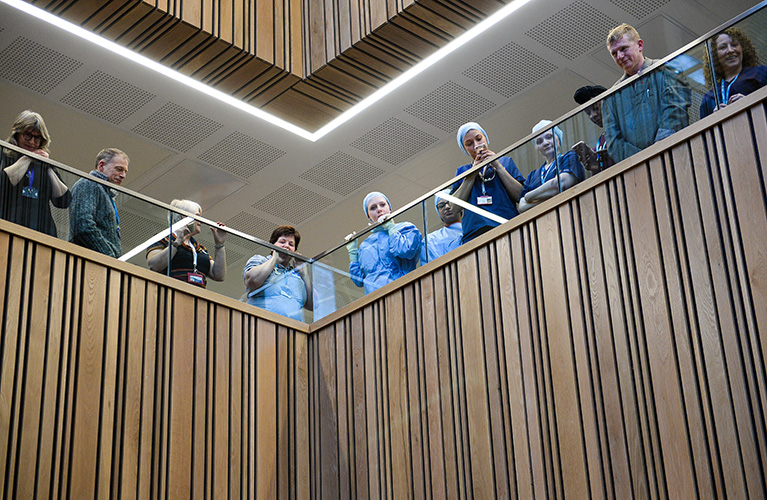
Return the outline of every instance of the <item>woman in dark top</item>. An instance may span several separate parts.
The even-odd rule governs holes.
[[[571,151],[562,154],[563,131],[558,127],[549,128],[552,123],[550,120],[541,120],[532,130],[532,132],[544,130],[540,135],[533,139],[534,146],[545,159],[545,163],[530,173],[524,183],[523,189],[518,208],[521,213],[546,200],[558,194],[560,189],[564,190],[585,179],[585,171],[575,152]]]
[[[217,281],[224,281],[226,274],[226,259],[224,242],[228,233],[217,228],[211,228],[214,241],[214,256],[210,256],[207,249],[196,241],[194,236],[200,233],[200,222],[196,221],[175,230],[170,239],[166,237],[148,248],[146,255],[148,267],[152,270],[162,273],[166,273],[168,265],[168,252],[170,252],[171,268],[168,275],[177,279],[205,288],[207,284],[207,278]],[[170,206],[201,216],[201,206],[195,202],[188,200],[173,200]],[[171,223],[175,224],[183,219],[183,215],[176,213],[171,213]]]
[[[67,208],[71,200],[71,193],[54,167],[31,157],[9,150],[4,150],[0,158],[0,217],[10,221],[53,236],[57,235],[56,228],[51,212],[50,203],[59,208]],[[51,140],[42,117],[37,113],[25,109],[16,119],[12,127],[8,142],[39,156],[49,158],[48,146]]]
[[[707,86],[713,89],[704,95],[700,109],[700,117],[704,118],[715,111],[726,106],[751,93],[767,84],[767,67],[759,65],[758,57],[755,47],[747,36],[737,28],[729,28],[716,35],[710,40],[715,73],[716,77],[712,80],[709,70],[705,71],[705,75]],[[715,97],[715,92],[719,102],[718,108]]]

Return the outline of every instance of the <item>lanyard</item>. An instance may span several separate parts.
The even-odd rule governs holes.
[[[28,178],[29,184],[29,188],[31,189],[33,185],[34,175],[34,170],[31,168],[30,167],[27,171],[26,175]]]
[[[725,92],[725,81],[723,78],[721,84],[721,89],[722,103],[726,105],[729,103],[730,91],[731,87],[739,77],[740,73],[738,73],[735,77],[727,86]]]
[[[193,266],[194,272],[197,272],[197,253],[195,248],[195,244],[190,240],[190,243],[189,241],[191,251],[193,258]]]
[[[541,185],[543,185],[551,167],[553,166],[556,160],[547,165],[544,165],[542,169],[541,170]]]
[[[118,213],[114,199],[111,195],[110,193],[107,193],[110,200],[112,204],[115,214],[117,224],[117,228],[118,236],[120,235],[120,228],[119,213]]]

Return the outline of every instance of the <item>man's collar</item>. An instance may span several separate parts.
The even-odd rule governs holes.
[[[653,65],[656,61],[650,58],[644,57],[642,66],[636,74],[641,74],[648,68]],[[628,75],[625,71],[621,78],[615,83],[621,82],[635,75]]]
[[[93,176],[103,180],[108,181],[108,177],[102,172],[98,170],[92,170],[89,174]],[[108,191],[110,195],[114,198],[117,194],[117,192],[110,187],[104,186],[110,191]]]
[[[89,174],[99,178],[100,179],[104,180],[108,180],[108,177],[102,172],[98,170],[92,170]]]

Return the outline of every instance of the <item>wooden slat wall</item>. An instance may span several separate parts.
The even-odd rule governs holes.
[[[767,192],[764,166],[767,161],[767,114],[761,103],[706,129],[705,122],[678,134],[677,144],[665,151],[640,155],[633,165],[620,164],[601,184],[575,187],[561,203],[536,219],[529,216],[497,238],[432,271],[424,270],[390,293],[383,293],[348,314],[317,323],[308,345],[311,385],[313,498],[597,498],[765,498],[767,494],[767,370]]]
[[[568,191],[545,213],[532,212],[458,250],[452,261],[431,264],[405,278],[399,287],[379,292],[306,328],[265,312],[255,315],[238,303],[123,263],[103,264],[97,254],[0,220],[0,499],[33,498],[544,498],[764,498],[767,494],[767,334],[767,189],[764,166],[767,161],[767,90],[742,100],[763,99],[745,110],[729,107],[673,136],[666,150],[647,151]]]
[[[503,6],[507,0],[290,0],[27,0],[33,4],[183,73],[309,130],[316,130]]]
[[[309,440],[307,334],[205,298],[206,293],[185,293],[186,285],[164,285],[148,272],[135,274],[135,266],[109,267],[67,252],[75,247],[0,220],[0,320],[0,499],[98,498],[308,498],[310,470],[307,452]]]

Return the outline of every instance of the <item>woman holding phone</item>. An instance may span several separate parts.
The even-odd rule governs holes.
[[[510,157],[502,157],[496,159],[482,169],[469,175],[453,185],[452,190],[454,196],[482,209],[509,220],[518,214],[516,204],[520,197],[525,180]],[[461,126],[457,134],[457,142],[462,151],[472,158],[472,162],[457,168],[456,177],[496,154],[489,149],[489,139],[483,128],[475,122],[470,122]],[[461,243],[465,243],[500,224],[468,209],[464,213],[462,224],[463,235]]]
[[[201,223],[195,220],[189,224],[175,230],[170,239],[166,237],[148,248],[146,254],[148,267],[154,271],[166,274],[170,252],[170,269],[168,275],[175,278],[203,288],[207,286],[207,278],[217,281],[223,281],[226,276],[226,258],[224,242],[228,233],[218,228],[211,228],[214,241],[214,256],[210,255],[207,249],[196,241],[194,236],[201,232]],[[174,207],[201,216],[201,208],[198,203],[188,200],[173,200],[170,205]],[[174,212],[170,214],[171,224],[175,224],[183,219],[183,215]]]

